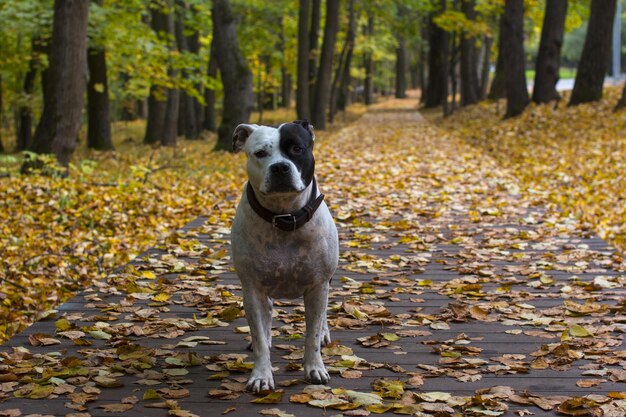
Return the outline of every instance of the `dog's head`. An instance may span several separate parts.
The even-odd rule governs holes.
[[[298,120],[290,123],[284,123],[277,128],[252,124],[240,124],[235,130],[233,136],[233,150],[236,152],[244,150],[248,156],[247,167],[249,180],[253,188],[266,195],[271,194],[299,193],[305,190],[313,179],[315,162],[313,155],[313,148],[315,137],[312,125],[307,121]]]

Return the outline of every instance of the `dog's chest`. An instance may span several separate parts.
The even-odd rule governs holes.
[[[336,232],[329,215],[327,220],[322,213],[327,214],[325,206],[323,211],[304,227],[295,232],[283,232],[274,228],[268,223],[260,223],[255,214],[245,209],[237,215],[233,228],[233,258],[237,272],[243,284],[251,286],[273,298],[295,298],[303,295],[307,289],[329,280],[337,264],[337,249]]]

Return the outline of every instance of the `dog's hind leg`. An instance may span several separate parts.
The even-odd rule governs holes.
[[[323,311],[323,316],[321,320],[321,329],[320,344],[322,347],[330,344],[331,340],[330,333],[327,320],[327,316],[326,311]]]
[[[314,384],[325,384],[329,382],[330,378],[328,373],[323,363],[321,355],[322,328],[322,319],[325,323],[326,312],[328,297],[328,283],[314,288],[304,294],[306,329],[304,360],[305,379]]]
[[[268,335],[271,335],[271,319],[272,307],[271,300],[265,295],[244,286],[243,289],[244,307],[252,339],[252,346],[254,362],[254,367],[247,384],[246,389],[252,392],[257,392],[274,389],[274,382],[272,373],[270,355]]]

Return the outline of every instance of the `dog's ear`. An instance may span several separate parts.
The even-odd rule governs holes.
[[[310,133],[312,139],[315,140],[315,137],[313,125],[307,120],[303,120],[297,120],[293,121],[293,123],[301,125],[302,127]]]
[[[244,148],[245,143],[248,138],[259,126],[255,124],[239,124],[235,129],[232,139],[232,143],[233,151],[236,153],[240,151]]]

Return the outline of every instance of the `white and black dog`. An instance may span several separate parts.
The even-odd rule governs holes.
[[[338,263],[338,239],[336,227],[315,181],[313,149],[315,136],[311,125],[306,120],[281,124],[278,128],[246,124],[238,125],[233,135],[233,151],[246,151],[248,180],[236,212],[232,228],[232,253],[235,269],[242,285],[245,312],[251,332],[254,367],[246,388],[253,392],[275,389],[270,358],[272,309],[273,298],[304,298],[306,330],[304,361],[305,380],[315,384],[325,384],[330,380],[321,357],[320,346],[330,342],[326,313],[330,281]]]

